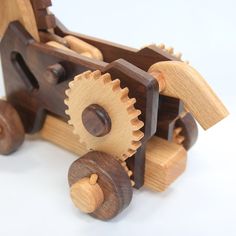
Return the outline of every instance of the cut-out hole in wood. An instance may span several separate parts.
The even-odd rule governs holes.
[[[39,84],[37,80],[29,68],[24,59],[21,55],[20,53],[16,52],[12,52],[11,55],[11,59],[14,66],[20,76],[29,90],[31,91],[37,89],[39,89]]]

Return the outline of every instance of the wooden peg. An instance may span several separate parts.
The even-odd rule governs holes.
[[[90,181],[89,181],[91,185],[95,185],[96,184],[98,179],[98,175],[96,174],[92,174],[90,177]]]
[[[70,193],[71,195],[72,200],[76,207],[80,209],[82,212],[87,213],[91,213],[93,212],[100,207],[104,200],[104,195],[102,190],[99,185],[95,182],[95,184],[91,184],[91,179],[92,177],[92,181],[96,180],[94,179],[96,175],[91,175],[93,176],[89,178],[83,178],[79,180],[79,181],[72,185]]]

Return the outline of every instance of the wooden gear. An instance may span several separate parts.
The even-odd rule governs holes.
[[[68,122],[74,127],[74,134],[78,135],[78,140],[86,145],[88,150],[94,150],[101,151],[112,154],[114,156],[123,161],[129,157],[134,155],[136,151],[141,145],[140,141],[143,137],[143,133],[139,130],[143,127],[143,122],[138,119],[138,116],[142,113],[134,107],[136,100],[128,97],[129,90],[126,88],[120,89],[120,80],[111,80],[111,76],[108,74],[101,75],[100,71],[93,72],[88,71],[76,77],[69,85],[70,88],[66,91],[68,98],[64,101],[68,107],[66,113],[70,118]],[[97,104],[104,108],[107,113],[111,122],[111,130],[104,135],[97,135],[91,132],[86,129],[86,122],[91,127],[96,123],[94,130],[99,126],[95,117],[90,116],[83,122],[82,116],[85,109],[92,104]]]
[[[113,218],[128,206],[132,198],[132,186],[138,189],[144,186],[155,191],[164,191],[186,169],[187,152],[197,140],[198,133],[195,117],[204,129],[209,128],[228,115],[225,107],[199,73],[181,59],[181,54],[176,54],[172,48],[168,48],[163,45],[151,45],[138,50],[80,34],[72,34],[47,9],[51,4],[51,0],[4,0],[0,12],[1,25],[0,29],[1,43],[1,57],[6,93],[6,101],[0,101],[0,154],[8,154],[16,150],[23,142],[25,133],[39,136],[77,154],[81,157],[72,164],[68,173],[71,197],[74,205],[92,216],[102,220],[108,220]]]

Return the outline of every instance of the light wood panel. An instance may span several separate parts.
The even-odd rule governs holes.
[[[32,36],[36,41],[39,41],[39,36],[35,18],[32,7],[30,1],[31,0],[1,0],[0,11],[0,37],[4,37],[3,36],[10,22],[18,20],[26,29]]]
[[[157,137],[153,137],[147,144],[146,160],[145,183],[145,187],[146,187],[155,191],[163,191],[179,176],[184,172],[186,166],[187,156],[185,149],[181,146],[174,143],[171,143],[163,139]],[[63,148],[68,150],[81,156],[87,153],[85,146],[78,141],[76,136],[72,132],[73,128],[66,123],[55,117],[51,116],[47,116],[44,126],[39,135],[44,139],[49,141]]]

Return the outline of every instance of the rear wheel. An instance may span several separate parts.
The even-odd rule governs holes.
[[[13,106],[7,102],[3,100],[0,100],[0,154],[5,155],[7,155],[17,150],[22,144],[23,143],[25,134],[23,125],[19,116],[17,112]]]

